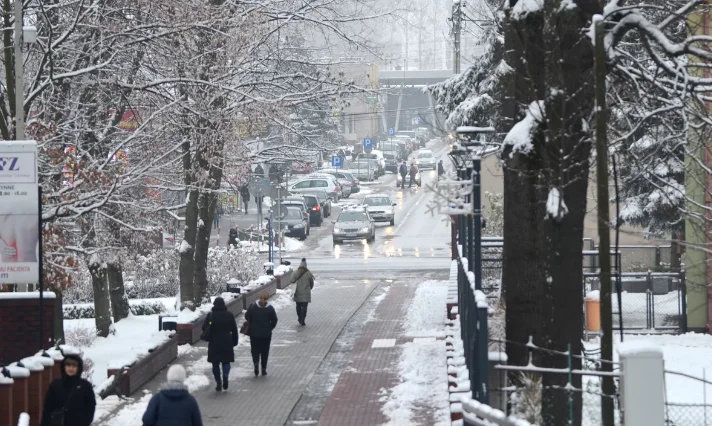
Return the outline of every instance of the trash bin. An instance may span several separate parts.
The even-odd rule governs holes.
[[[599,332],[601,327],[600,324],[600,296],[598,291],[590,291],[586,296],[585,302],[586,318],[586,325],[587,331],[592,332]]]

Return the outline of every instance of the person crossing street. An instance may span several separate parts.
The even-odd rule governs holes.
[[[240,194],[243,202],[245,215],[246,214],[248,214],[248,205],[250,198],[250,192],[247,183],[243,183],[243,184],[240,188]]]
[[[437,170],[438,174],[438,180],[440,180],[443,175],[444,175],[445,171],[443,163],[443,160],[440,160],[438,164]]]
[[[409,184],[409,188],[412,187],[413,184],[416,179],[416,176],[418,172],[418,169],[415,163],[411,163],[411,166],[409,170],[410,179]]]
[[[403,161],[399,168],[399,173],[401,176],[401,188],[405,188],[406,176],[407,176],[408,168],[404,159]]]

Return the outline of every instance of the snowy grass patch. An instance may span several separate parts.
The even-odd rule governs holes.
[[[382,412],[389,420],[387,425],[414,424],[414,417],[425,412],[431,416],[435,425],[450,425],[449,395],[447,379],[446,346],[442,340],[422,339],[403,345],[398,366],[400,383],[388,392],[382,392],[380,400],[383,404]],[[404,324],[404,330],[407,336],[422,337],[445,336],[445,307],[448,285],[448,281],[426,281],[418,286],[413,300],[407,312]]]
[[[149,402],[153,395],[151,393],[147,393],[136,402],[126,406],[119,411],[114,417],[107,421],[106,426],[134,426],[143,424],[142,421],[142,417],[147,407]]]

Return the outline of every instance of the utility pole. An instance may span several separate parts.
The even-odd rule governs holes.
[[[601,370],[605,373],[612,373],[613,347],[611,284],[610,229],[608,178],[608,163],[606,89],[606,56],[604,40],[605,34],[602,16],[595,16],[595,59],[596,125],[597,198],[599,245],[600,285],[601,356]],[[601,417],[603,426],[614,426],[614,400],[615,388],[612,375],[603,375],[601,382]]]
[[[452,14],[453,28],[453,74],[460,74],[461,40],[460,42],[462,23],[462,8],[460,0],[455,0],[453,4]]]
[[[23,32],[23,1],[15,0],[15,7],[14,11],[15,17],[15,89],[15,140],[25,140],[24,104],[24,62],[22,54]]]

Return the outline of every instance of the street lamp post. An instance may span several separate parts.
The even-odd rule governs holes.
[[[24,99],[24,61],[22,51],[22,44],[26,43],[30,44],[36,42],[37,29],[33,26],[23,27],[23,1],[16,0],[14,13],[15,17],[15,99],[15,140],[25,140]]]

